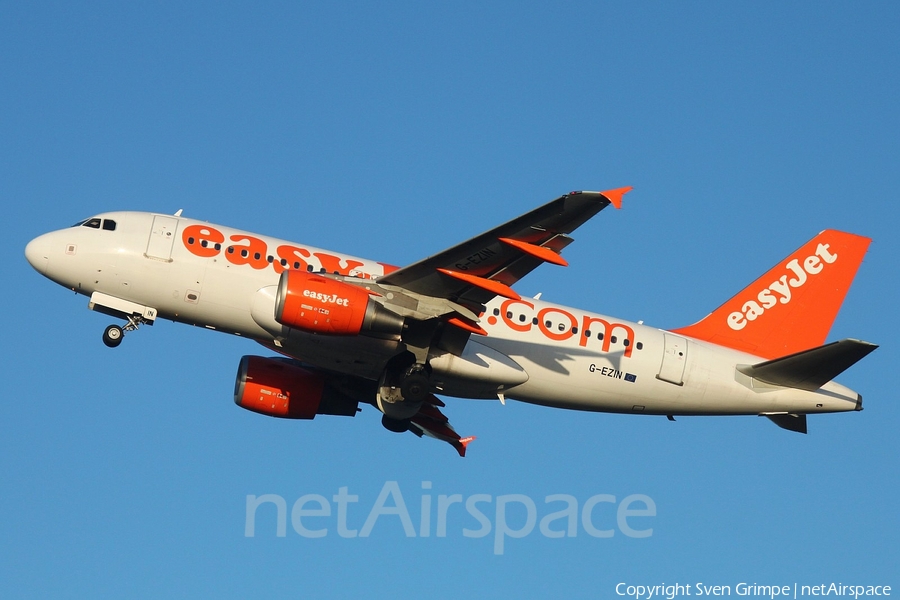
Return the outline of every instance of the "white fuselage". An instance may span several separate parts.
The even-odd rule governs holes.
[[[839,412],[858,409],[858,394],[832,381],[815,392],[763,384],[738,372],[735,366],[758,363],[762,358],[639,324],[532,299],[511,300],[499,296],[487,304],[480,323],[488,335],[472,335],[462,357],[432,356],[432,364],[443,395],[489,398],[504,397],[549,406],[592,411],[675,415]],[[115,230],[79,226],[52,232],[34,239],[25,251],[29,261],[48,278],[88,297],[96,292],[154,309],[160,317],[250,338],[266,346],[325,369],[376,380],[397,347],[397,342],[362,336],[327,336],[286,329],[273,319],[274,289],[284,268],[298,268],[375,279],[393,269],[388,265],[180,217],[138,212],[114,212],[95,217],[115,222]]]

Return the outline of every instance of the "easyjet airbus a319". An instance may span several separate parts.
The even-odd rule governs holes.
[[[514,400],[567,409],[653,415],[763,415],[787,430],[806,433],[807,414],[862,410],[862,397],[832,380],[877,347],[854,338],[826,343],[826,337],[871,240],[835,230],[825,230],[695,325],[669,331],[518,295],[511,286],[541,264],[567,265],[560,253],[573,239],[568,235],[610,204],[618,208],[629,187],[603,192],[572,192],[443,252],[402,268],[181,217],[143,212],[108,212],[33,239],[24,250],[30,265],[54,282],[91,298],[88,307],[126,321],[106,328],[102,339],[110,348],[119,345],[124,334],[162,318],[249,338],[282,357],[244,356],[239,363],[234,400],[240,407],[275,418],[312,419],[318,414],[355,416],[361,403],[377,407],[387,430],[431,436],[449,443],[463,456],[472,437],[459,437],[441,410],[446,405],[437,397]]]

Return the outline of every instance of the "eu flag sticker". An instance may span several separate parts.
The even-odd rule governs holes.
[[[636,375],[628,373],[625,373],[624,378],[625,381],[634,383],[635,381],[636,383]]]

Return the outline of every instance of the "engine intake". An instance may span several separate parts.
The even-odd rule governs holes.
[[[283,325],[315,333],[334,335],[356,335],[360,334],[398,339],[403,329],[403,318],[374,301],[366,289],[322,276],[301,271],[287,270],[282,273],[276,296],[275,319]]]

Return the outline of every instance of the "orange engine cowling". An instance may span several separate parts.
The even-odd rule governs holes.
[[[322,276],[301,271],[287,270],[282,273],[276,296],[275,319],[283,325],[315,333],[335,335],[353,335],[364,334],[399,338],[403,328],[403,318],[370,299],[370,294],[366,289]]]
[[[312,419],[318,414],[353,416],[357,413],[358,401],[332,387],[320,373],[302,367],[287,359],[243,356],[237,374],[234,399],[237,405],[248,410],[269,416],[293,419]]]

